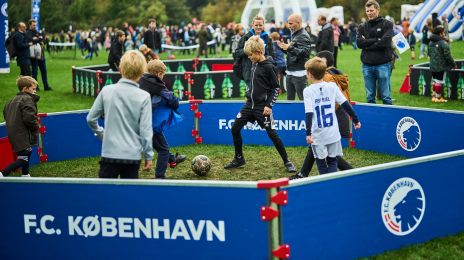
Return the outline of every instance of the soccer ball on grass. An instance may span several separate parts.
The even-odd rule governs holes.
[[[209,158],[207,156],[203,155],[198,155],[194,157],[191,163],[191,168],[194,173],[200,176],[206,176],[209,171],[210,171],[211,167],[211,162]]]

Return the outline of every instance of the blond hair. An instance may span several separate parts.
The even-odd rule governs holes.
[[[148,49],[147,45],[143,44],[139,47],[139,51],[144,52]]]
[[[21,91],[25,88],[31,87],[35,85],[35,86],[39,84],[38,83],[33,77],[29,76],[19,76],[16,81],[16,85],[17,85],[19,91]]]
[[[274,32],[270,34],[270,38],[275,41],[276,41],[280,40],[280,36],[278,32]]]
[[[147,72],[153,75],[158,75],[159,73],[163,73],[166,71],[166,67],[164,63],[160,60],[158,59],[154,59],[156,60],[151,60],[147,65]]]
[[[380,8],[380,6],[378,2],[374,0],[368,0],[365,5],[366,8],[373,6],[375,9],[379,10]]]
[[[146,70],[147,63],[146,62],[145,58],[139,51],[133,50],[129,50],[122,56],[119,67],[122,77],[125,78],[136,81],[141,77]]]
[[[237,34],[241,31],[242,31],[244,27],[240,24],[237,24],[234,29],[235,34]]]
[[[246,42],[244,47],[244,51],[246,55],[250,55],[254,53],[258,53],[264,54],[264,43],[262,39],[258,36],[251,36]]]
[[[326,63],[322,58],[318,57],[315,57],[309,60],[305,63],[305,67],[306,71],[310,73],[316,80],[320,80],[324,77],[327,67]]]
[[[264,16],[263,16],[259,14],[257,15],[253,18],[253,22],[257,20],[262,20],[263,22],[264,23],[265,23],[265,19]]]

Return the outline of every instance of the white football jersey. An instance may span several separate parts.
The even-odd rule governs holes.
[[[338,123],[335,112],[335,103],[340,105],[346,101],[346,99],[335,83],[331,82],[320,82],[309,86],[304,89],[303,93],[305,109],[305,113],[313,113],[311,129],[313,144],[318,145],[324,145],[333,143],[339,141],[341,138],[339,131]]]

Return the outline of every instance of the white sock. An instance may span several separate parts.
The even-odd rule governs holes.
[[[22,175],[22,177],[31,177],[31,175],[29,174],[25,175]]]

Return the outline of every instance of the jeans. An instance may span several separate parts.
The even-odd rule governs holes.
[[[300,100],[303,100],[303,91],[307,84],[307,80],[306,76],[299,77],[290,75],[286,76],[287,96],[287,100],[295,100],[295,92]]]
[[[165,178],[166,172],[167,167],[170,155],[169,150],[169,146],[163,133],[154,133],[153,136],[153,146],[155,150],[156,150],[158,154],[155,171],[155,177],[158,178]]]
[[[420,57],[428,56],[427,55],[425,52],[426,46],[428,44],[421,43],[420,48]]]
[[[49,87],[47,73],[46,63],[45,58],[41,60],[35,59],[31,59],[32,71],[32,77],[37,80],[38,76],[38,69],[40,69],[43,85],[45,89],[48,89]]]
[[[368,103],[376,103],[376,88],[378,87],[383,104],[392,105],[392,100],[390,94],[390,86],[391,66],[390,62],[385,64],[375,65],[372,66],[364,64],[362,66],[363,77],[366,91],[366,98]]]
[[[29,173],[29,163],[32,152],[32,148],[30,148],[17,152],[16,151],[17,159],[17,160],[8,165],[5,169],[2,170],[3,176],[7,176],[12,172],[19,168],[23,169],[22,170],[22,175],[28,175]]]

